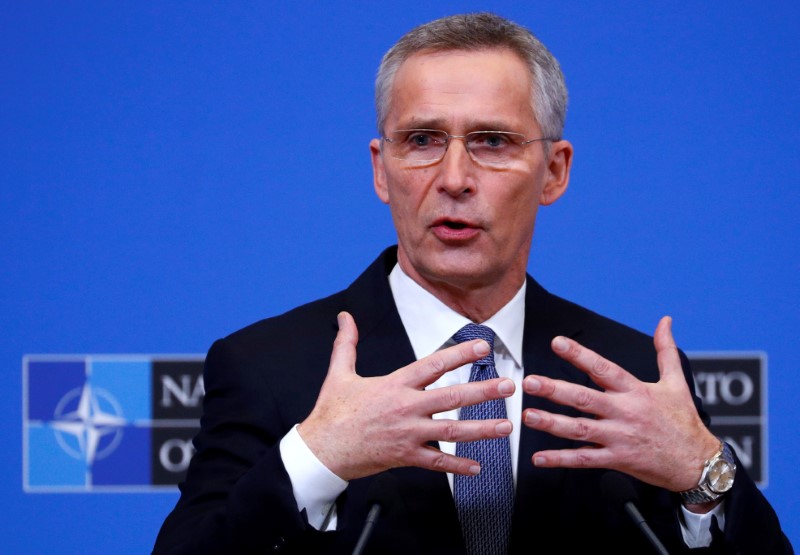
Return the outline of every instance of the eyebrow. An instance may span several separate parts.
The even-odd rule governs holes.
[[[397,128],[402,129],[441,129],[447,125],[443,118],[423,119],[421,118],[413,117],[407,122]]]
[[[474,131],[499,131],[522,132],[522,131],[511,128],[507,122],[502,122],[498,120],[479,120],[475,119],[467,122],[464,132],[466,133]],[[424,129],[441,130],[451,132],[448,128],[447,120],[443,118],[436,118],[426,119],[413,117],[403,125],[398,127],[398,129]]]

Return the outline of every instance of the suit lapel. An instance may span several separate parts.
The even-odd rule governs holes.
[[[551,339],[558,335],[574,337],[580,333],[580,324],[566,318],[567,311],[561,309],[563,301],[547,292],[529,275],[527,281],[523,343],[523,362],[525,375],[536,374],[577,383],[588,383],[588,377],[555,355],[550,346]],[[558,498],[558,492],[565,473],[565,469],[545,469],[534,467],[531,460],[534,453],[543,450],[571,448],[574,442],[531,429],[520,423],[521,429],[517,477],[514,528],[524,530],[529,529],[534,523],[548,520],[543,513],[550,511]],[[540,398],[523,394],[523,411],[528,408],[536,408],[570,414],[575,412]]]
[[[358,374],[362,376],[377,376],[387,374],[414,361],[415,355],[395,305],[388,280],[388,275],[396,262],[396,248],[389,248],[359,276],[347,290],[345,303],[348,311],[352,314],[359,332],[356,367]]]
[[[411,344],[396,308],[388,281],[388,275],[396,262],[396,247],[386,250],[347,290],[346,305],[353,316],[359,331],[356,368],[359,375],[366,377],[385,375],[416,360]],[[445,540],[436,537],[445,529],[449,529],[448,541],[452,541],[452,531],[460,538],[460,526],[446,475],[442,473],[411,467],[390,470],[401,500],[398,507],[393,508],[398,518],[414,520],[413,529],[419,532],[414,542],[427,538],[426,542],[440,543]]]

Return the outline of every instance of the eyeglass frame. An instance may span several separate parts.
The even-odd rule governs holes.
[[[451,139],[459,139],[463,140],[465,149],[473,162],[480,165],[497,168],[501,168],[503,166],[495,166],[489,163],[476,159],[468,145],[467,137],[478,134],[488,134],[493,133],[505,136],[511,136],[522,137],[523,141],[519,142],[519,146],[523,147],[536,142],[547,141],[557,141],[561,138],[544,137],[533,139],[528,139],[521,133],[509,131],[491,130],[480,130],[474,131],[461,135],[453,135],[444,130],[423,128],[413,128],[411,129],[401,129],[395,130],[391,133],[413,132],[418,131],[433,132],[443,134],[445,138],[444,142],[445,144],[441,157],[430,159],[414,161],[407,158],[401,158],[392,154],[393,158],[404,161],[415,167],[422,167],[435,164],[443,160],[448,150]],[[390,143],[395,144],[395,140],[383,135],[380,140]]]

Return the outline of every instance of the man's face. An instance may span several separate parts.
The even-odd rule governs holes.
[[[523,283],[538,205],[554,202],[566,188],[572,147],[565,141],[554,142],[549,156],[545,156],[543,143],[537,142],[524,147],[518,161],[504,169],[486,168],[471,159],[462,140],[452,139],[443,160],[423,167],[416,167],[381,151],[381,142],[376,139],[370,143],[376,191],[381,200],[389,205],[398,236],[398,257],[403,270],[427,289],[461,291],[500,287],[514,293]],[[531,81],[528,69],[517,55],[505,49],[474,51],[421,52],[406,60],[397,71],[391,93],[391,102],[383,131],[387,136],[399,129],[437,129],[456,135],[485,130],[517,132],[532,140],[542,136],[531,106]]]

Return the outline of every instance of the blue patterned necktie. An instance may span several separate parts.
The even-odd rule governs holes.
[[[481,472],[476,476],[454,475],[454,497],[468,553],[472,555],[506,555],[508,551],[514,495],[512,469],[509,440],[507,436],[502,438],[456,443],[457,456],[473,459],[481,464]],[[485,339],[492,349],[487,356],[473,363],[469,382],[485,380],[498,377],[494,360],[494,331],[487,327],[475,324],[467,324],[452,337],[459,343],[474,339]],[[460,420],[501,419],[507,418],[504,399],[488,401],[460,409]]]

